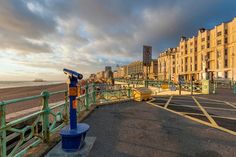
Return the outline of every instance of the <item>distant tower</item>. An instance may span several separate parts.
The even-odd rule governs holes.
[[[112,71],[112,67],[110,66],[105,66],[105,71]]]

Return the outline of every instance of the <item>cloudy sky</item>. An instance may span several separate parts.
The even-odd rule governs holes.
[[[61,70],[65,67],[79,71],[85,75],[98,71],[103,70],[105,65],[109,65],[113,66],[126,64],[132,61],[142,59],[142,45],[147,44],[153,46],[153,58],[156,58],[159,52],[167,48],[177,46],[180,36],[184,35],[188,37],[195,35],[200,27],[210,28],[225,21],[229,21],[236,16],[236,0],[130,0],[40,0],[36,1],[26,0],[0,0],[0,80],[32,80],[36,78],[42,78],[46,80],[63,80],[65,77]]]

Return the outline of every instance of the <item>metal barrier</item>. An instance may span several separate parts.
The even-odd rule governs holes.
[[[53,92],[44,91],[39,95],[28,97],[11,100],[0,102],[0,156],[4,157],[23,156],[31,147],[35,147],[40,143],[45,142],[46,143],[50,141],[50,137],[64,126],[69,123],[69,107],[68,92],[65,90],[61,91]],[[130,88],[122,89],[109,89],[107,85],[104,84],[105,90],[98,89],[99,84],[87,84],[81,88],[85,88],[85,93],[77,97],[77,110],[78,116],[81,111],[85,110],[89,110],[92,104],[100,103],[117,101],[129,98],[131,98],[132,92]],[[41,99],[42,109],[38,111],[11,121],[6,123],[6,109],[7,105],[16,103],[21,102],[29,101],[35,99]],[[65,94],[64,101],[61,101],[54,105],[49,104],[49,100],[51,96],[63,93]]]

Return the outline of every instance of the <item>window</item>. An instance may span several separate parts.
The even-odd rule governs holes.
[[[221,36],[221,32],[217,32],[217,36]]]
[[[188,70],[188,66],[186,64],[185,66],[185,72],[189,71]]]
[[[228,30],[226,28],[224,32],[226,34],[228,34]]]
[[[210,62],[208,60],[207,64],[207,68],[210,69],[211,67],[210,66]]]
[[[195,52],[197,52],[197,47],[195,47]]]
[[[190,42],[190,46],[194,45],[193,44],[193,42]]]
[[[210,43],[207,43],[207,48],[210,48]]]
[[[205,38],[202,38],[201,41],[204,42],[205,40]]]
[[[210,57],[210,52],[207,52],[207,58],[209,61]]]
[[[188,58],[186,56],[185,60],[185,64],[189,63],[188,62]]]
[[[205,45],[202,45],[201,48],[202,50],[205,49]]]
[[[172,59],[175,59],[175,55],[172,55]]]
[[[225,49],[224,54],[226,57],[228,55],[228,51],[229,50]]]
[[[173,61],[172,64],[175,64],[175,61]]]
[[[208,42],[210,40],[210,36],[208,34],[207,38]]]
[[[192,57],[190,57],[190,61],[192,64]]]
[[[190,53],[192,53],[192,49],[190,49]]]
[[[173,67],[172,71],[173,69],[173,73],[175,73],[175,67]]]
[[[227,38],[225,38],[224,43],[227,44],[228,42]]]
[[[224,74],[226,80],[228,77],[228,71],[225,71]]]
[[[224,67],[227,68],[228,66],[228,59],[225,59],[224,62]]]
[[[197,64],[193,65],[195,66],[194,70],[197,71]]]
[[[197,62],[197,56],[194,57],[195,62]]]
[[[221,40],[217,40],[217,45],[220,45],[221,44]]]

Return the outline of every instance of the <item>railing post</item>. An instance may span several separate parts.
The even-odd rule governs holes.
[[[89,110],[89,87],[87,82],[86,81],[85,90],[85,101],[86,99],[85,104],[86,110]]]
[[[65,123],[68,124],[69,122],[69,106],[68,95],[68,91],[66,91],[65,94]]]
[[[44,91],[40,94],[44,97],[42,99],[42,103],[43,109],[42,107],[43,113],[43,122],[42,126],[43,132],[43,140],[44,142],[48,142],[50,138],[49,123],[49,116],[50,110],[48,102],[49,97],[49,93],[48,91]]]
[[[93,102],[95,105],[96,101],[96,86],[94,82],[93,84]]]
[[[1,157],[5,157],[7,156],[6,151],[6,130],[4,129],[1,131],[0,132],[0,155]],[[2,101],[0,104],[0,128],[4,128],[6,127],[6,107]]]

